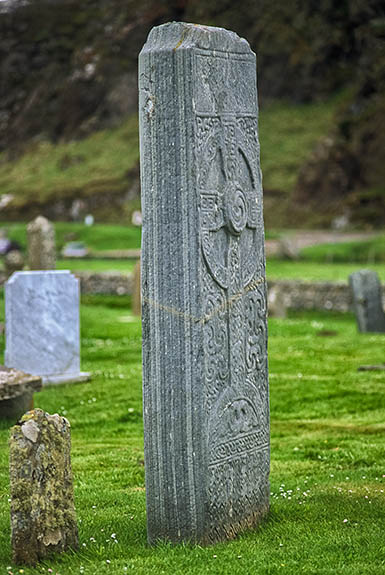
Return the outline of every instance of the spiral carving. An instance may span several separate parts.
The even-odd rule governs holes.
[[[244,194],[240,187],[233,184],[229,190],[227,204],[227,225],[230,232],[235,235],[240,235],[246,226],[248,217],[247,202]]]

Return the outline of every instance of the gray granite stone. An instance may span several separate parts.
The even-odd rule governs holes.
[[[370,270],[361,270],[354,273],[349,276],[349,284],[351,289],[353,300],[353,307],[355,312],[358,328],[360,332],[385,332],[385,316],[382,304],[382,300],[381,285],[377,273]]]
[[[28,265],[31,270],[50,270],[55,269],[56,255],[55,232],[53,224],[43,216],[39,216],[27,225],[28,255]]]
[[[232,538],[245,528],[255,526],[267,512],[269,505],[269,425],[266,298],[262,196],[257,116],[256,59],[247,42],[233,33],[223,29],[180,23],[171,23],[152,29],[139,58],[141,175],[143,224],[142,249],[143,373],[147,516],[149,540],[193,541],[205,544]]]
[[[17,425],[11,429],[10,450],[11,538],[14,563],[32,565],[54,552],[62,552],[71,548],[76,549],[78,545],[78,532],[74,504],[70,451],[70,423],[58,414],[50,415],[39,409],[26,413]]]
[[[80,371],[79,300],[79,280],[68,271],[29,271],[27,272],[16,272],[5,285],[5,334],[6,338],[5,365],[43,378],[43,383],[60,383],[82,380],[87,376]]]

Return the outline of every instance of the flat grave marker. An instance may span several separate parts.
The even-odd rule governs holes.
[[[349,284],[351,289],[353,301],[353,307],[356,317],[358,328],[360,332],[385,332],[385,315],[382,304],[381,284],[377,273],[373,271],[364,269],[353,273],[349,277]]]

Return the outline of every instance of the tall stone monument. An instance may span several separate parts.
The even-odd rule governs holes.
[[[14,273],[5,286],[5,366],[18,369],[30,374],[41,376],[44,384],[53,384],[89,380],[89,374],[80,372],[80,330],[79,307],[79,280],[68,271],[30,271]]]
[[[256,57],[245,40],[224,29],[181,23],[169,23],[152,30],[139,57],[141,170],[143,221],[142,259],[143,334],[143,376],[148,540],[194,541],[205,544],[232,538],[245,528],[255,526],[269,509],[269,418],[264,240],[256,78]]]
[[[56,261],[56,255],[55,232],[54,227],[51,222],[42,216],[38,216],[37,218],[28,224],[27,229],[28,253],[28,265],[31,270],[50,270],[55,269]]]
[[[380,281],[376,272],[364,269],[353,273],[349,277],[349,284],[351,289],[354,309],[358,326],[359,332],[385,332],[385,316],[382,303],[382,293]]]

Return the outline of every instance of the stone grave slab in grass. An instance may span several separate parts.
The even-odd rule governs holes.
[[[0,365],[0,419],[7,419],[16,420],[20,417],[27,411],[33,408],[33,393],[41,390],[42,384],[41,377],[27,374],[19,370],[6,368]]]
[[[256,78],[256,59],[247,42],[228,30],[183,23],[171,23],[152,29],[139,58],[141,168],[143,226],[142,246],[143,376],[147,515],[149,540],[193,541],[205,544],[232,538],[244,529],[257,525],[269,509],[269,420],[264,240]]]
[[[29,271],[27,272],[15,272],[5,285],[5,334],[6,338],[5,365],[42,377],[44,384],[51,384],[89,380],[89,374],[80,371],[80,332],[79,305],[79,280],[68,271]]]
[[[17,425],[11,429],[10,448],[11,539],[14,563],[32,565],[45,558],[50,554],[78,548],[78,532],[74,504],[70,451],[70,425],[67,419],[56,414],[50,415],[39,408],[25,414]]]
[[[382,304],[381,284],[377,273],[373,271],[364,269],[353,273],[349,277],[349,284],[351,289],[353,301],[353,306],[356,317],[358,328],[360,332],[385,332],[385,315]]]

